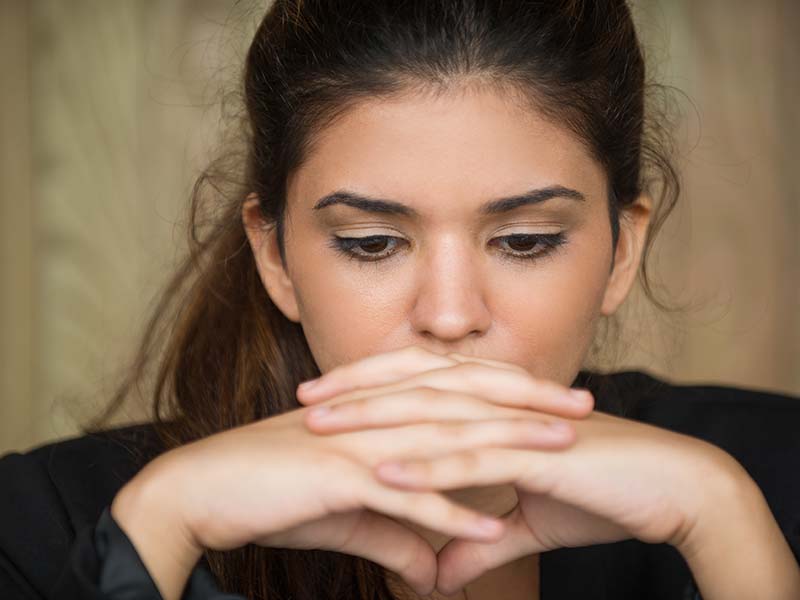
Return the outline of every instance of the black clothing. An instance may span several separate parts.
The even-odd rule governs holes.
[[[159,451],[152,427],[145,423],[46,444],[23,453],[9,453],[0,458],[0,599],[7,600],[160,600],[160,596],[132,544],[110,516],[109,507],[118,489]],[[639,371],[606,374],[581,372],[573,386],[590,388],[596,396],[596,409],[701,438],[723,448],[742,464],[760,488],[800,564],[800,403],[797,397],[734,387],[672,384]],[[624,600],[628,599],[687,600],[697,597],[691,574],[681,555],[669,545],[627,541],[551,551],[540,555],[541,600]],[[184,593],[183,600],[241,600],[240,596],[219,592],[203,558],[194,571]]]

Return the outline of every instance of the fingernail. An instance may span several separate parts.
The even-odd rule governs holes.
[[[319,419],[323,419],[331,415],[331,411],[330,407],[326,406],[322,406],[314,408],[310,412],[310,417],[315,420]]]
[[[313,387],[320,381],[320,377],[301,383],[298,387],[298,389],[305,391],[309,390]]]
[[[588,390],[580,389],[570,389],[569,394],[571,398],[575,403],[585,407],[592,399],[592,395]]]

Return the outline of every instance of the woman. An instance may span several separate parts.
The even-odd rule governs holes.
[[[136,364],[108,413],[143,380],[152,361],[158,359],[152,423],[104,430],[1,459],[4,486],[0,573],[5,598],[310,598],[666,598],[785,599],[800,598],[798,486],[788,478],[800,465],[792,425],[800,414],[794,398],[733,388],[671,385],[642,373],[595,374],[580,370],[603,322],[617,311],[641,270],[647,292],[646,251],[678,195],[661,123],[645,119],[645,71],[629,10],[622,0],[548,2],[456,0],[307,2],[276,1],[262,21],[247,55],[244,76],[248,145],[243,176],[222,207],[206,216],[197,187],[192,213],[193,253],[172,281],[145,335]]]

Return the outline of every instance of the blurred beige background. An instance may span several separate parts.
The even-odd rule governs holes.
[[[156,290],[182,249],[183,211],[192,183],[211,156],[223,110],[219,93],[234,80],[261,10],[247,12],[256,4],[224,0],[0,0],[0,383],[0,453],[74,434],[80,421],[99,409],[111,394],[117,373],[130,353]],[[790,0],[637,0],[633,7],[657,79],[685,91],[691,101],[678,97],[681,118],[677,136],[685,186],[680,205],[660,235],[653,262],[655,278],[675,302],[689,302],[689,309],[677,316],[662,315],[634,294],[624,312],[624,352],[595,366],[617,370],[640,368],[676,381],[730,384],[799,394],[800,332],[800,173],[800,115],[796,107],[800,99],[800,3]],[[137,419],[134,411],[119,419]]]

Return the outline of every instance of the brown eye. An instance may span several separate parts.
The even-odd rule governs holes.
[[[379,253],[384,250],[385,250],[388,245],[386,238],[367,238],[359,243],[358,247],[364,251],[368,253]]]
[[[338,252],[344,254],[347,258],[356,259],[365,262],[373,262],[382,260],[393,255],[398,245],[406,241],[401,238],[393,236],[379,235],[359,237],[344,237],[334,236],[331,240],[330,245]]]
[[[533,260],[549,254],[558,247],[565,243],[566,239],[563,232],[552,234],[516,234],[495,238],[492,242],[496,241],[501,247],[506,257],[513,260],[517,259],[522,260]]]
[[[512,250],[520,252],[527,252],[531,250],[541,242],[537,239],[533,239],[532,236],[518,236],[510,236],[508,240],[508,245]]]

